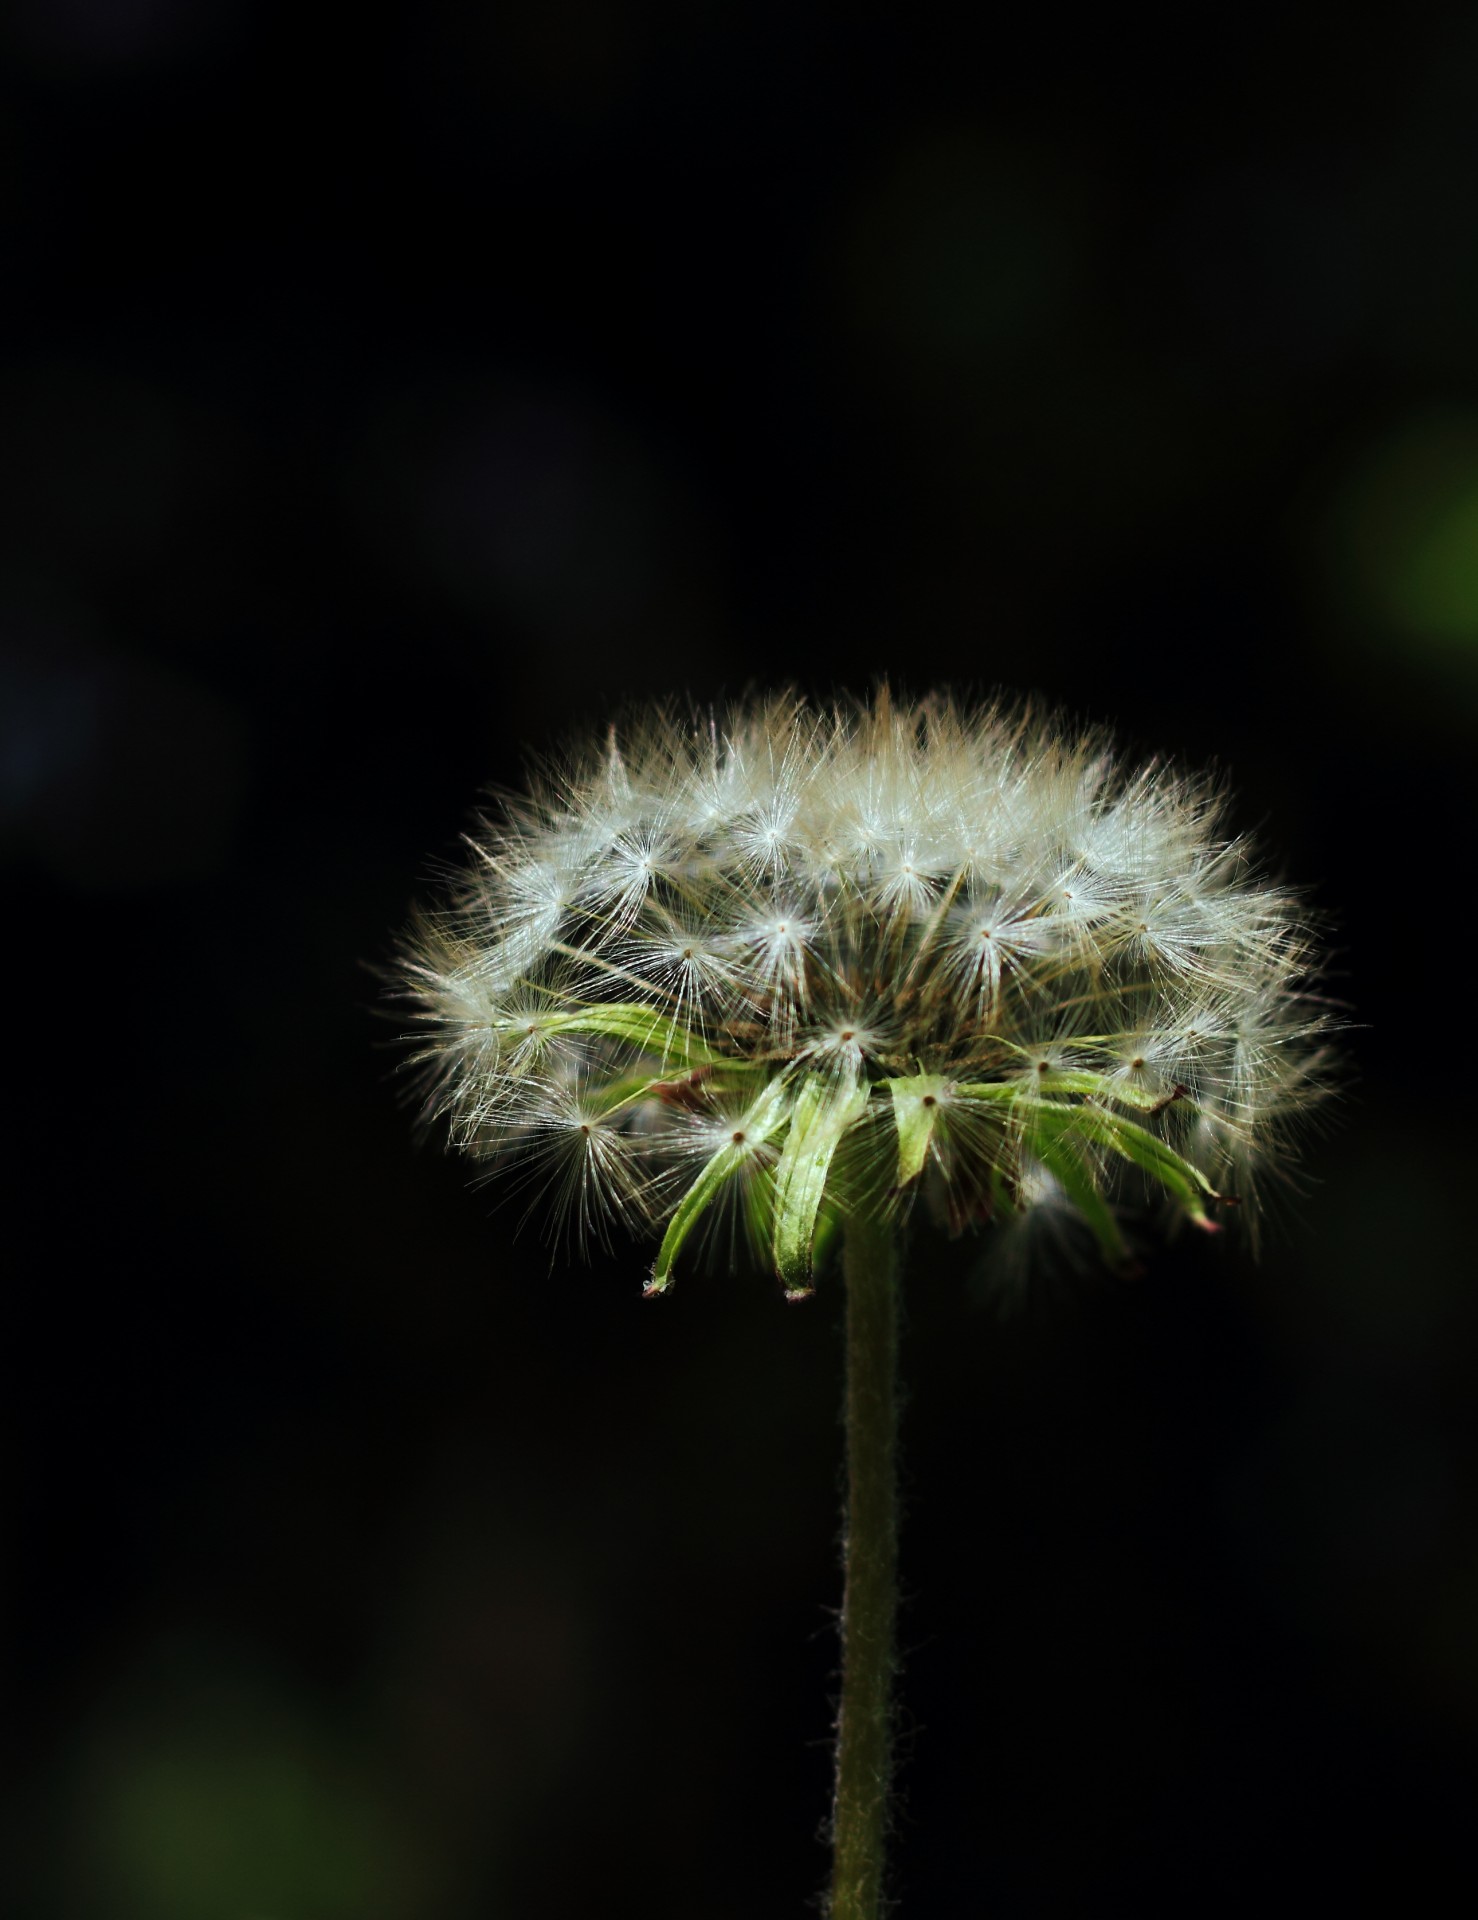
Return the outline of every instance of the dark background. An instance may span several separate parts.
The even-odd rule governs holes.
[[[1030,690],[1235,782],[1237,814],[1329,911],[1354,1084],[1260,1264],[1235,1245],[1174,1244],[1136,1284],[1087,1279],[1003,1320],[981,1288],[977,1249],[919,1236],[907,1311],[906,1738],[896,1876],[909,1915],[1236,1911],[1280,1891],[1335,1907],[1382,1885],[1417,1911],[1453,1868],[1469,1887],[1478,1693],[1478,1298],[1470,1274],[1473,1117],[1452,1091],[1452,1049],[1471,1044],[1472,763],[1478,696],[1478,32],[1471,15],[1411,5],[1377,27],[1237,15],[983,14],[968,31],[897,13],[570,1],[327,13],[234,0],[24,0],[12,13],[0,111],[0,751],[12,1198],[7,1204],[3,1911],[40,1920],[709,1920],[802,1913],[823,1880],[840,1442],[837,1288],[790,1309],[764,1276],[696,1277],[644,1304],[644,1248],[567,1270],[435,1149],[415,1150],[371,971],[486,783],[631,697],[795,683]]]

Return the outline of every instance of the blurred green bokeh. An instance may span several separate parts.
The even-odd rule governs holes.
[[[364,1747],[264,1670],[253,1671],[226,1649],[165,1647],[133,1669],[81,1736],[77,1778],[60,1866],[67,1913],[127,1920],[381,1920],[420,1920],[444,1909],[426,1845],[408,1826],[408,1809],[371,1776]]]
[[[1340,486],[1332,511],[1326,556],[1331,586],[1342,617],[1374,649],[1439,671],[1455,682],[1478,690],[1478,415],[1454,408],[1409,417],[1369,447]]]

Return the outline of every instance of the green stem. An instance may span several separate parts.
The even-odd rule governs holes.
[[[890,1786],[897,1570],[896,1434],[897,1312],[895,1248],[891,1231],[881,1223],[853,1220],[846,1226],[843,1259],[846,1293],[846,1423],[848,1474],[842,1626],[843,1670],[837,1738],[833,1874],[829,1920],[878,1920],[883,1911],[883,1872]]]

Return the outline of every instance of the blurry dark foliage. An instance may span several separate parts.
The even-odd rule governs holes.
[[[3,1910],[41,1920],[459,1920],[599,1914],[685,1920],[798,1912],[822,1879],[839,1453],[836,1288],[789,1310],[762,1276],[696,1277],[643,1304],[641,1248],[568,1270],[410,1130],[371,970],[484,784],[633,697],[895,680],[1033,691],[1236,781],[1238,813],[1335,916],[1333,992],[1354,1006],[1354,1090],[1260,1266],[1231,1247],[1175,1244],[1139,1284],[1088,1283],[1003,1322],[981,1299],[974,1249],[919,1235],[909,1303],[906,1757],[897,1868],[910,1914],[1240,1911],[1273,1888],[1331,1909],[1385,1881],[1410,1910],[1453,1870],[1469,1885],[1478,1691],[1478,1312],[1466,1211],[1476,1131],[1445,1070],[1468,1021],[1463,920],[1478,689],[1478,32],[1470,15],[1420,4],[1385,19],[1101,13],[1090,27],[1026,8],[933,24],[909,11],[555,3],[317,13],[243,0],[19,0],[4,30],[0,396],[0,786],[10,1115]]]

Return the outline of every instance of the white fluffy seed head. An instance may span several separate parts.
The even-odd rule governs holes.
[[[415,1011],[425,1113],[447,1121],[454,1144],[552,1184],[557,1228],[602,1239],[609,1220],[664,1234],[653,1283],[660,1289],[698,1220],[743,1218],[749,1239],[769,1247],[790,1292],[804,1289],[814,1249],[849,1212],[898,1208],[930,1189],[953,1226],[1071,1211],[1113,1260],[1128,1259],[1117,1210],[1138,1196],[1166,1197],[1202,1226],[1212,1201],[1250,1200],[1255,1174],[1286,1169],[1291,1135],[1325,1090],[1325,1015],[1312,993],[1312,936],[1297,896],[1258,877],[1248,846],[1223,834],[1214,788],[1159,764],[1125,767],[1102,737],[1019,707],[896,700],[886,692],[818,710],[789,693],[686,721],[658,711],[611,733],[477,826],[465,875],[404,940],[398,987]]]

